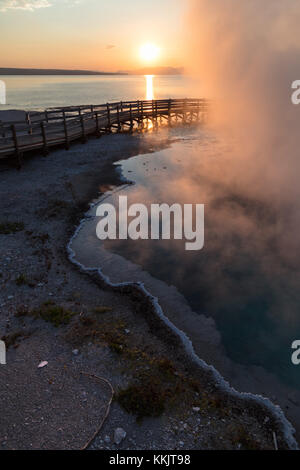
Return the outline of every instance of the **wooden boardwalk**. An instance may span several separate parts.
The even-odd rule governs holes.
[[[51,147],[63,144],[68,149],[71,142],[80,139],[85,143],[88,136],[93,135],[99,137],[103,134],[114,132],[131,131],[135,129],[142,129],[157,128],[159,124],[164,123],[171,125],[173,121],[186,123],[198,120],[205,121],[208,110],[208,101],[203,99],[167,99],[165,100],[130,101],[84,106],[73,106],[62,108],[49,108],[42,112],[27,112],[25,121],[5,122],[0,122],[0,158],[17,157],[19,167],[22,163],[23,153],[39,149],[46,155]]]

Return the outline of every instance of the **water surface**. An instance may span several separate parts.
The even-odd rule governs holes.
[[[0,109],[34,109],[41,110],[47,107],[78,105],[99,104],[113,101],[146,99],[177,98],[189,97],[193,86],[193,80],[187,77],[179,76],[140,76],[130,75],[126,76],[0,76],[0,80],[4,81],[6,85],[6,105],[0,105]]]

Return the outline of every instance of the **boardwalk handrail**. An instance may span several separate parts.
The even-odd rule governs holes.
[[[44,154],[48,153],[49,148],[53,146],[63,144],[68,148],[71,142],[81,138],[84,143],[89,135],[95,135],[99,138],[103,133],[120,132],[125,129],[131,130],[144,127],[145,123],[150,121],[152,127],[157,127],[159,120],[171,124],[173,117],[176,121],[189,122],[196,120],[205,120],[208,112],[209,101],[205,99],[163,99],[159,100],[146,100],[124,101],[93,105],[85,105],[47,108],[43,111],[27,112],[24,120],[0,122],[0,158],[6,158],[11,155],[16,156],[21,165],[22,153],[42,148]]]

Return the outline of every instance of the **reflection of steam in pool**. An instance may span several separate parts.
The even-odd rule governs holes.
[[[187,253],[179,241],[150,240],[126,241],[105,241],[105,247],[140,265],[156,277],[176,286],[184,295],[194,310],[214,318],[221,333],[226,350],[230,357],[239,363],[263,366],[289,384],[298,386],[300,382],[299,374],[290,361],[290,345],[300,327],[298,308],[300,301],[299,277],[300,263],[297,258],[292,259],[285,251],[284,235],[286,230],[286,214],[279,206],[261,198],[254,198],[242,187],[229,188],[220,176],[226,173],[226,150],[221,143],[213,142],[212,137],[208,146],[207,138],[199,141],[188,140],[151,156],[141,156],[123,162],[123,172],[135,180],[136,184],[125,191],[131,203],[138,201],[147,203],[165,201],[171,204],[180,197],[181,204],[202,200],[206,206],[205,247],[200,253]]]

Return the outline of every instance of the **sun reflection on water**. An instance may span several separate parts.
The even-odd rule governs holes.
[[[145,75],[146,81],[146,100],[153,100],[155,99],[154,94],[154,90],[153,83],[154,75]]]

